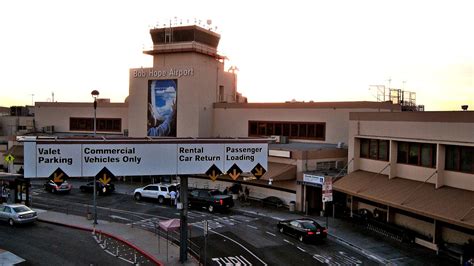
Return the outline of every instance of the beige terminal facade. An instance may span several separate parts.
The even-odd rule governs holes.
[[[237,90],[237,77],[233,69],[225,70],[225,57],[217,52],[220,35],[197,26],[152,29],[153,49],[143,52],[153,56],[153,67],[129,69],[129,95],[123,103],[112,103],[106,99],[99,99],[97,110],[97,134],[106,138],[121,137],[152,137],[228,138],[259,137],[270,138],[267,173],[259,180],[252,179],[250,174],[245,173],[235,181],[225,174],[213,182],[202,174],[189,179],[189,186],[225,188],[235,183],[250,187],[250,197],[278,196],[288,205],[294,200],[297,211],[318,213],[323,209],[321,185],[304,178],[305,174],[327,177],[332,176],[329,172],[342,173],[348,168],[349,175],[338,179],[334,184],[334,190],[340,195],[333,200],[342,199],[342,204],[354,212],[360,209],[380,209],[386,213],[386,221],[409,227],[420,234],[420,241],[428,246],[436,246],[440,238],[462,244],[472,234],[473,224],[474,172],[445,169],[447,150],[452,154],[465,152],[465,148],[458,149],[450,146],[474,147],[474,112],[403,112],[400,105],[389,102],[313,102],[249,103]],[[30,134],[45,133],[56,135],[93,135],[93,103],[36,102],[34,128]],[[405,158],[398,161],[399,150],[404,150]],[[460,202],[456,207],[447,207],[454,202]],[[443,203],[429,204],[443,198]],[[418,147],[410,142],[421,143]]]
[[[321,189],[319,185],[298,184],[296,180],[302,180],[303,172],[310,171],[343,168],[347,161],[348,126],[349,112],[400,112],[400,106],[385,102],[338,102],[318,103],[314,102],[250,103],[237,90],[237,76],[232,69],[224,69],[225,57],[216,51],[221,35],[197,26],[184,26],[180,27],[151,29],[150,33],[154,44],[152,49],[143,52],[153,56],[153,66],[148,68],[132,68],[129,73],[129,95],[124,103],[112,103],[106,99],[99,99],[97,110],[97,134],[106,136],[153,137],[231,138],[250,137],[260,137],[275,138],[274,144],[270,144],[269,168],[261,180],[250,180],[244,173],[240,179],[234,181],[224,174],[217,182],[211,182],[206,177],[190,179],[190,185],[224,188],[238,182],[250,187],[251,193],[255,198],[261,198],[271,195],[277,195],[287,204],[294,200],[297,210],[303,211],[307,209],[319,212],[321,208]],[[35,116],[37,129],[53,128],[56,135],[90,135],[93,127],[93,111],[91,103],[37,102],[35,106]]]
[[[354,213],[361,209],[378,214],[382,220],[402,226],[413,231],[417,242],[435,250],[439,249],[443,242],[464,244],[474,237],[474,111],[459,112],[413,112],[391,113],[351,113],[349,125],[349,174],[335,182],[334,189],[347,195],[346,206]]]

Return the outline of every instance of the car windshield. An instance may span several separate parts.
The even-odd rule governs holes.
[[[305,221],[301,223],[302,227],[306,229],[315,230],[317,229],[317,227],[315,223],[311,221]]]
[[[27,212],[25,211],[30,211],[30,209],[28,207],[24,206],[17,206],[19,207],[14,207],[13,209],[16,213]]]
[[[213,196],[217,195],[221,195],[221,192],[218,190],[214,190],[210,191],[210,194]]]

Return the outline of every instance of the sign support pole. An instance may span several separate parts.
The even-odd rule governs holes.
[[[182,207],[180,211],[180,262],[183,263],[187,261],[188,234],[188,223],[187,219],[188,205],[188,176],[180,176],[180,200],[182,204]]]

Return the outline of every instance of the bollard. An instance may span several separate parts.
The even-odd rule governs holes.
[[[116,256],[119,257],[119,248],[117,245],[116,250]]]

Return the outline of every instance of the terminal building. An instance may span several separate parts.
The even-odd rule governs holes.
[[[474,144],[474,112],[406,112],[401,105],[391,102],[310,102],[250,103],[237,89],[237,76],[233,69],[225,70],[226,57],[217,51],[220,35],[208,29],[194,25],[150,29],[153,48],[143,52],[153,57],[153,67],[135,68],[129,70],[129,95],[122,104],[99,98],[96,111],[97,119],[96,127],[97,134],[105,138],[133,137],[168,138],[230,138],[263,137],[270,140],[267,173],[259,180],[244,174],[235,180],[224,174],[213,183],[207,176],[198,173],[189,180],[189,186],[225,188],[236,183],[249,187],[251,197],[259,199],[269,196],[277,196],[287,205],[294,204],[296,212],[319,213],[323,208],[321,183],[304,176],[315,176],[334,180],[335,202],[355,213],[358,209],[380,209],[386,213],[386,221],[406,225],[426,236],[423,241],[434,244],[440,239],[462,242],[466,240],[474,228],[474,160],[472,156]],[[94,129],[94,110],[91,103],[67,102],[36,102],[34,108],[33,129],[26,134],[34,135],[73,136],[91,136]],[[458,208],[451,208],[451,204],[459,202]],[[444,206],[440,199],[447,200]]]

